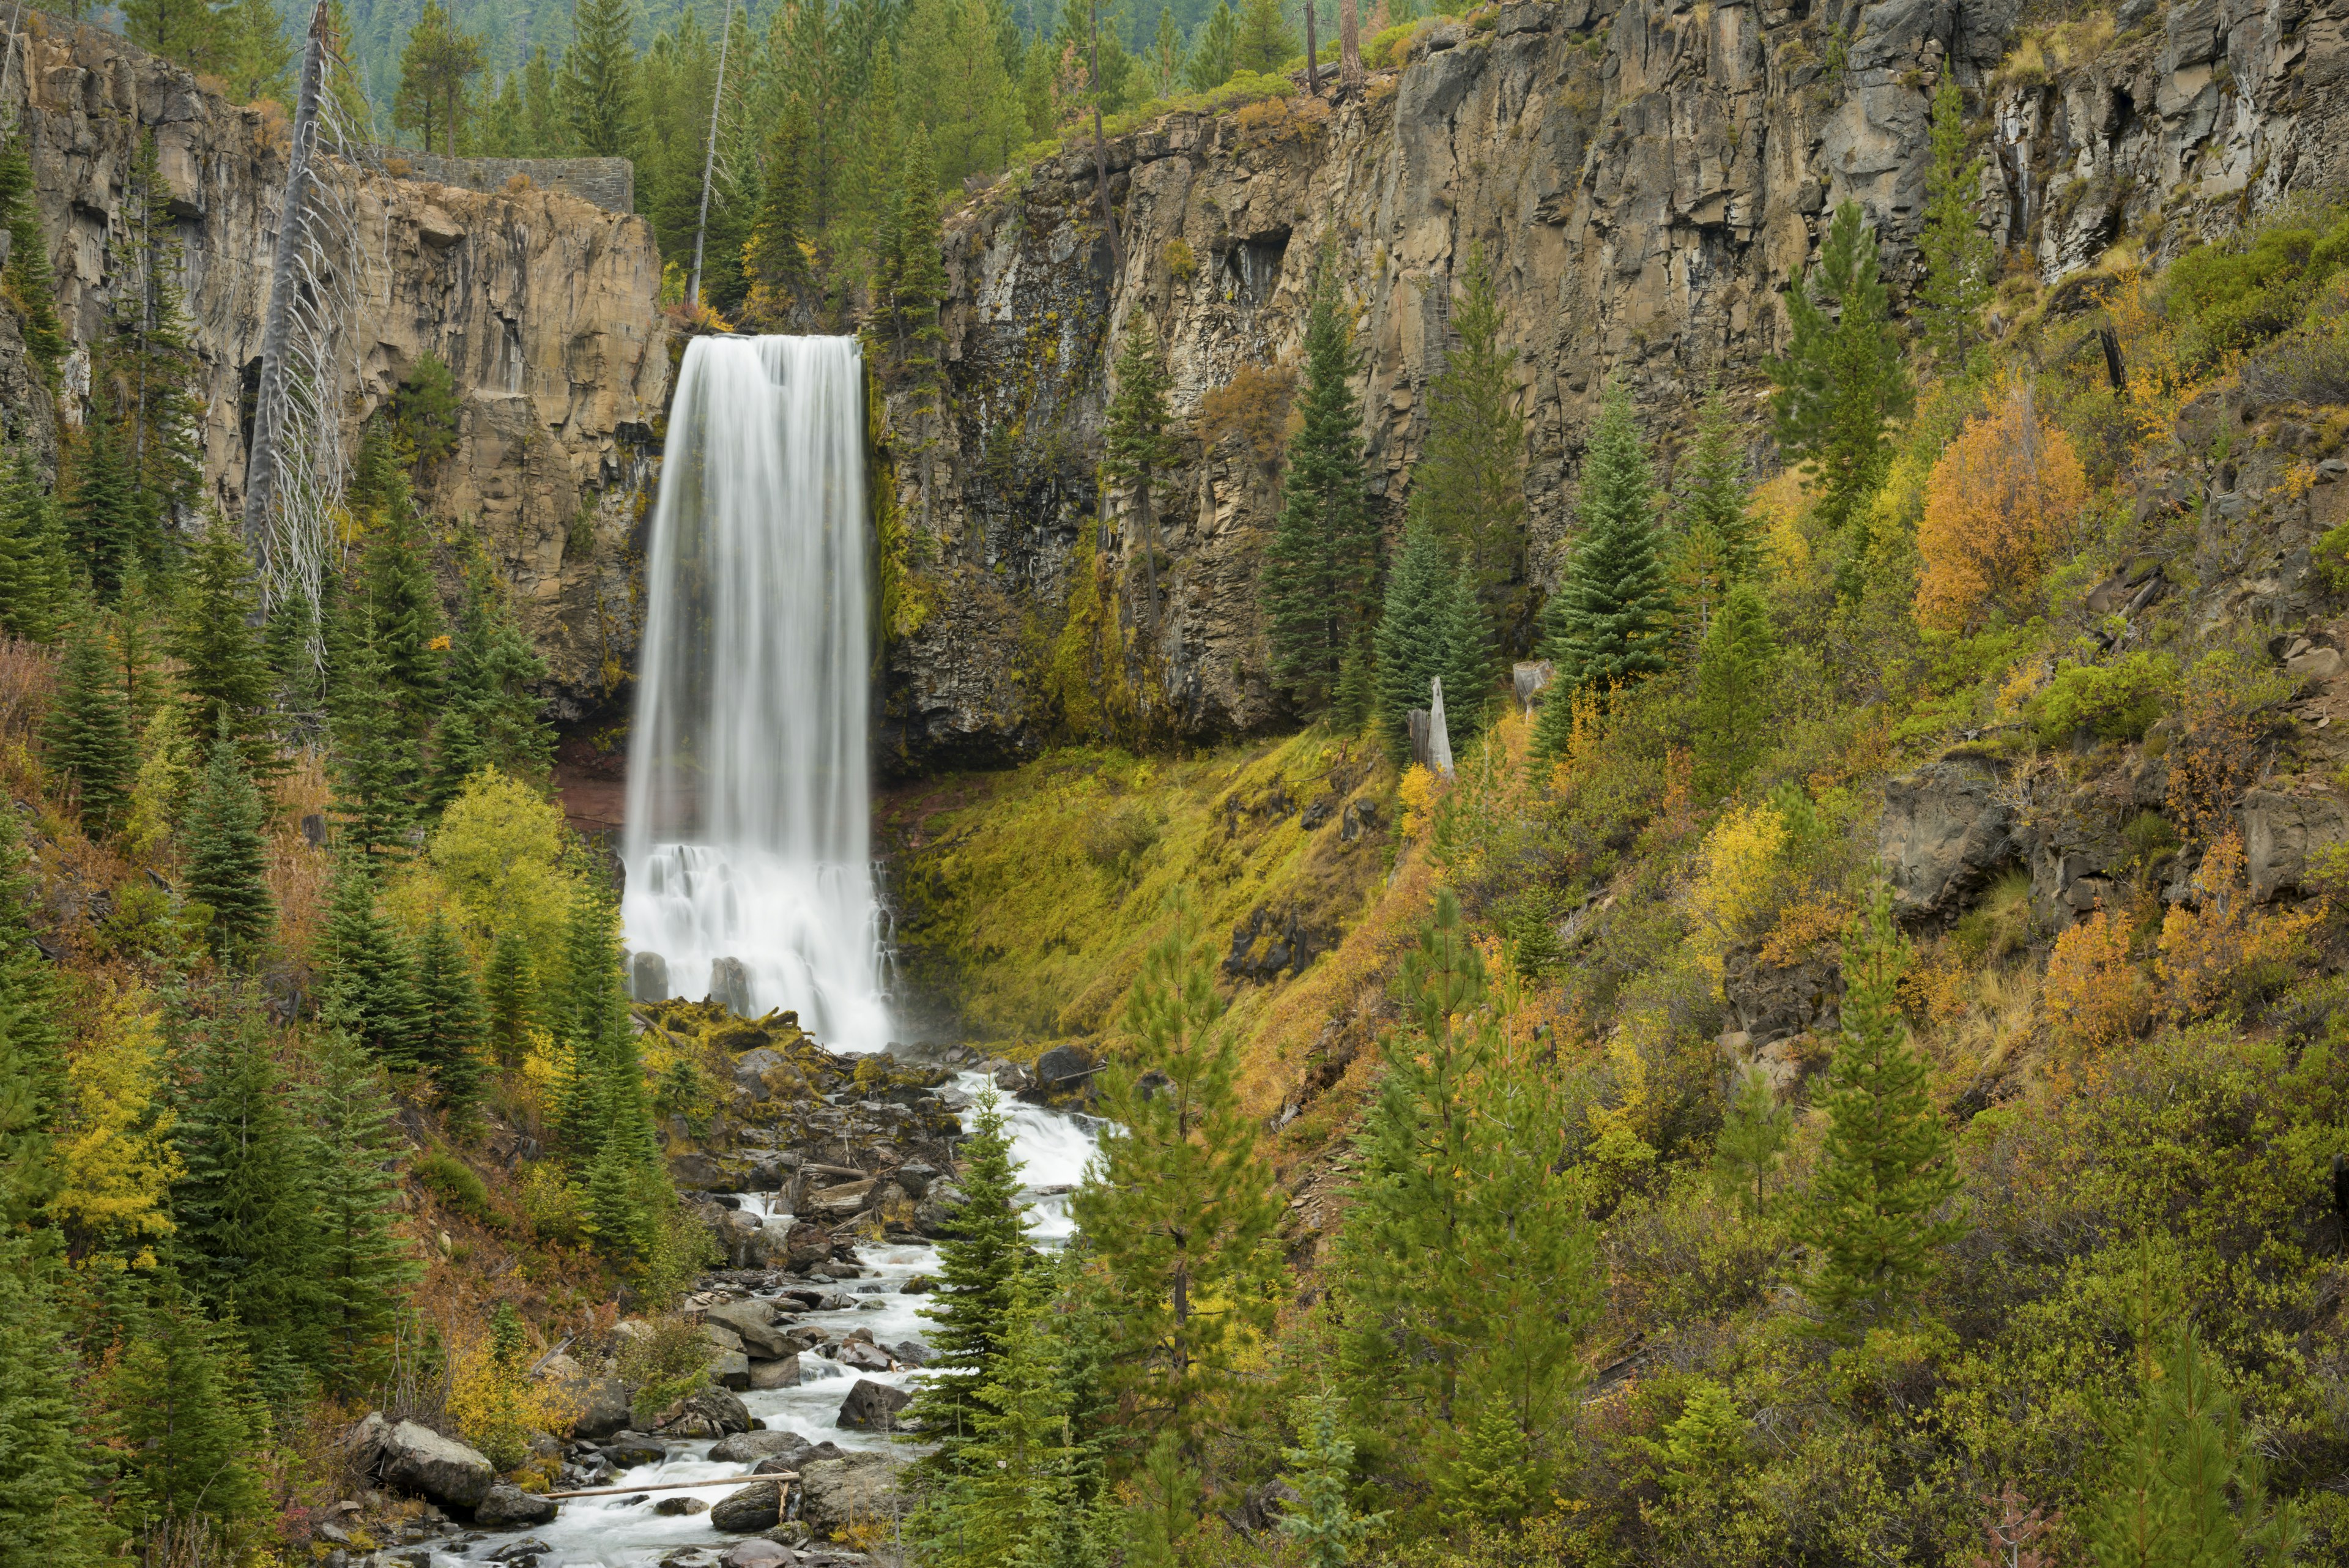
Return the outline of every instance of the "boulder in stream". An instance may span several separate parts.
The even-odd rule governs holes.
[[[752,1390],[766,1391],[800,1386],[802,1380],[802,1368],[799,1355],[795,1354],[773,1359],[751,1360],[750,1386]]]
[[[861,1377],[844,1398],[835,1423],[843,1428],[888,1432],[905,1428],[897,1417],[897,1414],[912,1402],[912,1396],[905,1390]]]
[[[749,1534],[774,1527],[781,1519],[783,1483],[779,1480],[760,1480],[730,1493],[709,1508],[709,1521],[714,1528],[730,1533]]]
[[[483,1501],[496,1477],[490,1460],[469,1446],[411,1421],[390,1422],[379,1412],[373,1412],[346,1433],[345,1443],[360,1471],[373,1475],[389,1488],[421,1494],[438,1502],[470,1509]]]
[[[550,1523],[556,1518],[559,1504],[544,1497],[526,1492],[511,1483],[496,1482],[474,1509],[473,1521],[480,1530],[497,1530],[524,1528]]]
[[[817,1538],[838,1537],[855,1526],[891,1520],[901,1511],[897,1486],[908,1462],[894,1454],[854,1451],[833,1459],[812,1459],[802,1469],[800,1519]]]
[[[659,1440],[643,1434],[624,1430],[597,1445],[601,1455],[616,1468],[623,1469],[643,1465],[661,1463],[667,1456],[667,1446]]]
[[[751,1299],[722,1303],[708,1307],[704,1313],[704,1324],[720,1325],[737,1335],[746,1352],[756,1357],[778,1358],[792,1353],[792,1343],[775,1325],[776,1310],[772,1302]]]
[[[748,1463],[769,1457],[792,1457],[809,1451],[812,1447],[809,1440],[798,1433],[783,1430],[757,1430],[730,1435],[714,1445],[708,1454],[709,1461],[725,1463]]]
[[[662,1412],[654,1424],[655,1432],[671,1438],[716,1438],[751,1429],[751,1417],[736,1395],[720,1387],[706,1387],[686,1396]]]

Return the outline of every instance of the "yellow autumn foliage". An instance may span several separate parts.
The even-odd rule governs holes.
[[[388,897],[388,903],[411,929],[423,926],[435,905],[446,906],[478,949],[498,933],[512,929],[532,952],[559,952],[578,877],[564,857],[565,821],[561,808],[526,784],[494,769],[484,769],[469,778],[458,798],[448,806],[419,867]]]
[[[1779,898],[1785,876],[1785,852],[1789,836],[1785,819],[1775,806],[1764,803],[1726,811],[1705,838],[1698,877],[1691,896],[1691,909],[1702,961],[1716,982],[1722,975],[1723,956]]]
[[[110,997],[98,1028],[68,1058],[68,1110],[57,1149],[65,1179],[49,1212],[76,1240],[77,1253],[113,1267],[150,1268],[155,1262],[152,1243],[173,1233],[168,1192],[182,1168],[171,1143],[175,1116],[162,1102],[164,1053],[158,1023],[143,991]]]
[[[2181,1018],[2209,1012],[2241,987],[2300,957],[2308,931],[2324,916],[2322,905],[2292,912],[2259,910],[2253,906],[2244,874],[2244,853],[2240,835],[2230,831],[2213,842],[2191,879],[2192,900],[2168,911],[2158,940],[2158,972],[2168,989],[2169,1004]]]
[[[2152,1016],[2152,996],[2146,977],[2130,958],[2131,923],[2122,912],[2097,910],[2056,937],[2043,983],[2043,1001],[2057,1042],[2077,1052],[2099,1054],[2137,1035]]]

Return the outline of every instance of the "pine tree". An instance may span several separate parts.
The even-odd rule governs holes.
[[[403,734],[410,743],[420,745],[440,705],[447,677],[447,636],[426,536],[404,474],[389,481],[389,495],[363,561],[361,577],[367,637],[381,665],[379,678],[390,690]]]
[[[560,989],[551,999],[549,1023],[555,1038],[558,1071],[553,1117],[556,1150],[577,1168],[595,1153],[606,1112],[599,1098],[608,1051],[616,1037],[626,1034],[626,994],[617,969],[616,911],[604,890],[591,887],[575,893],[566,924]]]
[[[215,71],[222,54],[224,15],[206,0],[127,0],[123,7],[129,37],[143,48],[200,71]]]
[[[1440,615],[1441,641],[1447,656],[1443,673],[1447,739],[1460,746],[1482,728],[1496,675],[1491,632],[1478,590],[1478,580],[1472,564],[1463,559],[1455,570]]]
[[[67,1097],[66,1052],[53,971],[34,941],[26,913],[31,892],[18,816],[14,810],[0,810],[0,1237],[30,1223],[58,1188],[59,1175],[51,1139]]]
[[[742,249],[742,265],[753,286],[753,308],[780,324],[795,305],[811,302],[811,277],[802,243],[806,218],[803,161],[807,137],[805,121],[795,105],[777,127],[767,149],[761,200],[750,236]]]
[[[1982,160],[1967,158],[1961,89],[1953,75],[1945,74],[1933,99],[1930,137],[1931,162],[1927,177],[1927,201],[1919,244],[1928,270],[1914,304],[1927,350],[1946,372],[1960,369],[1973,348],[1984,340],[1981,316],[1991,301],[1994,247],[1981,229],[1971,203],[1981,182]]]
[[[1007,1122],[991,1090],[978,1100],[971,1136],[960,1145],[957,1183],[966,1197],[938,1240],[938,1289],[924,1314],[936,1326],[928,1337],[936,1352],[907,1412],[926,1442],[937,1445],[920,1462],[921,1468],[944,1479],[968,1472],[985,1388],[994,1379],[1014,1303],[1014,1286],[1029,1247],[1027,1220],[1019,1206],[1019,1164],[1012,1157]]]
[[[433,151],[437,133],[442,152],[455,156],[471,80],[485,67],[481,40],[461,31],[440,0],[426,0],[409,30],[400,60],[401,76],[392,109],[395,128],[419,131],[420,147],[428,152]]]
[[[1857,203],[1847,200],[1836,213],[1818,267],[1785,296],[1792,327],[1787,354],[1767,367],[1777,389],[1773,399],[1777,441],[1784,451],[1810,468],[1820,491],[1815,514],[1840,539],[1838,592],[1855,597],[1868,547],[1863,503],[1879,485],[1889,456],[1886,422],[1906,417],[1913,400],[1899,340],[1889,320],[1889,296],[1878,275],[1876,241]]]
[[[1686,609],[1695,616],[1694,634],[1701,639],[1730,584],[1752,577],[1759,566],[1755,521],[1747,508],[1744,472],[1745,463],[1725,394],[1716,383],[1701,408],[1696,436],[1682,468],[1685,476],[1674,508],[1682,541],[1675,574]]]
[[[318,1149],[301,1114],[297,1094],[269,1050],[256,1007],[241,992],[215,992],[202,1009],[174,1008],[175,1052],[182,1082],[173,1134],[183,1174],[173,1191],[173,1259],[183,1277],[213,1312],[237,1320],[264,1391],[280,1399],[299,1392],[305,1371],[319,1366],[325,1348],[318,1320],[314,1182]]]
[[[503,926],[495,936],[484,983],[487,1037],[501,1066],[510,1071],[519,1067],[526,1052],[528,1033],[535,1008],[535,984],[528,951],[518,931]]]
[[[1170,4],[1162,4],[1154,35],[1147,52],[1152,97],[1162,99],[1174,94],[1181,76],[1183,47],[1181,31]]]
[[[274,685],[255,626],[260,618],[258,582],[239,533],[215,507],[191,559],[167,639],[168,649],[181,665],[178,679],[191,734],[200,737],[207,755],[216,735],[234,742],[247,768],[266,772],[283,771],[269,715]]]
[[[1792,1109],[1780,1104],[1769,1073],[1754,1065],[1740,1073],[1715,1149],[1715,1171],[1724,1188],[1736,1198],[1750,1220],[1759,1220],[1770,1212],[1769,1181],[1785,1152],[1792,1129]]]
[[[1338,732],[1347,735],[1358,734],[1371,717],[1377,705],[1371,630],[1358,631],[1348,646],[1340,660],[1339,678],[1329,715],[1329,722]]]
[[[1269,75],[1278,71],[1302,48],[1294,33],[1290,32],[1278,0],[1246,0],[1235,31],[1232,57],[1232,71]]]
[[[1716,797],[1733,791],[1769,742],[1777,721],[1767,700],[1778,652],[1765,602],[1752,583],[1741,581],[1733,586],[1700,650],[1696,680],[1696,757],[1700,787]]]
[[[1402,545],[1391,566],[1381,618],[1374,635],[1376,716],[1393,756],[1408,759],[1408,711],[1430,706],[1433,679],[1444,680],[1447,707],[1473,721],[1489,682],[1491,640],[1471,576],[1464,602],[1460,584],[1469,566],[1451,562],[1442,543],[1423,517],[1407,522]]]
[[[121,444],[110,397],[103,393],[91,399],[71,469],[73,482],[65,506],[66,537],[69,554],[101,603],[113,604],[135,564],[141,524],[134,504],[129,469]]]
[[[1302,711],[1319,714],[1332,704],[1346,657],[1367,629],[1375,600],[1378,529],[1364,483],[1361,410],[1349,382],[1358,367],[1331,254],[1326,251],[1317,268],[1306,328],[1304,384],[1299,404],[1302,426],[1290,443],[1283,508],[1264,563],[1261,582],[1272,655],[1272,673]]]
[[[0,1568],[93,1568],[107,1558],[107,1531],[96,1505],[92,1458],[82,1434],[86,1424],[62,1314],[36,1240],[0,1232],[0,1342],[8,1347],[0,1359]]]
[[[1340,1401],[1325,1392],[1299,1401],[1299,1447],[1282,1449],[1291,1484],[1300,1498],[1300,1505],[1284,1513],[1278,1522],[1283,1532],[1303,1543],[1307,1568],[1347,1568],[1356,1549],[1385,1521],[1385,1514],[1355,1515],[1349,1502],[1354,1447],[1340,1428]]]
[[[1524,489],[1525,430],[1516,405],[1515,355],[1499,343],[1505,319],[1481,245],[1472,249],[1451,322],[1459,341],[1427,389],[1430,421],[1425,448],[1412,474],[1411,514],[1424,522],[1454,556],[1472,563],[1486,614],[1505,652],[1518,653],[1530,640],[1526,556],[1527,507]]]
[[[1619,385],[1607,392],[1586,453],[1578,504],[1582,527],[1565,580],[1543,613],[1547,637],[1544,650],[1558,670],[1536,730],[1537,754],[1552,756],[1565,746],[1573,691],[1588,686],[1603,693],[1666,670],[1671,608],[1654,522],[1652,472],[1628,394]]]
[[[34,467],[29,450],[20,449],[0,476],[0,632],[38,642],[54,641],[69,614],[73,571],[66,554],[61,522],[50,491]]]
[[[347,642],[331,667],[330,719],[335,745],[330,755],[340,847],[375,863],[399,861],[409,855],[416,808],[417,749],[409,733],[398,687],[386,677],[386,662],[370,639]]]
[[[1556,1073],[1516,1058],[1486,995],[1484,968],[1453,894],[1444,890],[1402,974],[1406,1023],[1382,1042],[1387,1073],[1359,1143],[1361,1165],[1331,1276],[1343,1298],[1340,1360],[1372,1470],[1454,1475],[1454,1489],[1472,1495],[1495,1471],[1495,1454],[1514,1442],[1528,1495],[1540,1496],[1542,1459],[1531,1444],[1568,1416],[1580,1365],[1576,1347],[1600,1304],[1598,1261],[1580,1178],[1568,1169],[1563,1135],[1569,1113]]]
[[[467,574],[467,595],[453,639],[441,720],[433,736],[433,763],[426,786],[428,804],[437,814],[460,793],[465,781],[483,767],[494,767],[525,781],[543,781],[552,766],[553,737],[543,717],[543,704],[528,688],[546,678],[546,665],[520,628],[496,586],[486,561],[477,559]]]
[[[573,15],[573,42],[564,54],[560,90],[574,142],[583,155],[596,157],[629,156],[635,151],[638,131],[637,75],[639,67],[632,38],[636,10],[630,0],[575,0]]]
[[[372,1386],[398,1314],[400,1289],[420,1273],[394,1224],[400,1185],[394,1168],[405,1147],[380,1071],[341,1030],[329,1028],[320,1033],[313,1051],[315,1136],[316,1140],[315,1247],[311,1261],[319,1295],[325,1344],[321,1372],[328,1392],[347,1396]]]
[[[994,29],[988,19],[989,0],[910,0],[902,29],[899,61],[907,80],[923,83],[926,90],[911,117],[926,128],[936,162],[936,179],[948,188],[959,189],[966,178],[999,170],[1025,138],[1024,118],[1015,77],[1004,65],[999,47],[984,47]]]
[[[331,1026],[342,1029],[377,1061],[396,1071],[417,1067],[421,1019],[413,954],[400,931],[378,908],[376,884],[367,863],[346,846],[336,871],[327,922],[315,960],[320,973],[321,1014]]]
[[[271,1505],[266,1487],[250,1461],[264,1436],[249,1399],[247,1370],[228,1334],[210,1322],[168,1271],[154,1287],[154,1301],[138,1311],[123,1337],[120,1354],[101,1381],[105,1405],[113,1412],[107,1434],[122,1467],[112,1513],[115,1523],[138,1532],[160,1524],[231,1526],[259,1516]]]
[[[1106,1068],[1101,1154],[1074,1198],[1075,1215],[1100,1269],[1112,1354],[1112,1376],[1150,1423],[1193,1440],[1210,1419],[1227,1419],[1251,1386],[1238,1373],[1269,1333],[1286,1267],[1271,1242],[1280,1214],[1269,1172],[1256,1154],[1256,1127],[1237,1095],[1237,1044],[1212,983],[1214,958],[1185,915],[1148,953],[1129,998],[1125,1023],[1137,1042],[1132,1061]]]
[[[220,68],[232,100],[244,105],[269,99],[283,104],[293,99],[290,67],[294,52],[274,0],[232,0],[223,9],[223,52]]]
[[[185,889],[190,899],[211,912],[206,936],[215,955],[224,962],[247,953],[265,940],[274,921],[274,903],[266,886],[267,849],[264,833],[267,809],[245,768],[223,717],[202,784],[191,798],[186,826]]]
[[[1889,889],[1878,884],[1868,908],[1845,938],[1843,1034],[1831,1068],[1825,1096],[1829,1123],[1806,1231],[1820,1260],[1810,1291],[1834,1331],[1848,1335],[1904,1313],[1937,1268],[1936,1252],[1961,1232],[1957,1222],[1934,1217],[1959,1188],[1950,1137],[1929,1096],[1926,1064],[1909,1044],[1896,991],[1908,952],[1890,918]]]
[[[23,132],[17,129],[0,140],[0,223],[5,223],[12,240],[5,269],[0,269],[0,293],[17,315],[26,351],[53,387],[57,365],[65,358],[68,346],[56,309],[56,292],[48,243],[34,198],[32,176]]]
[[[109,833],[125,808],[138,763],[127,705],[117,680],[110,652],[98,628],[96,614],[86,606],[80,609],[67,641],[64,659],[44,733],[47,763],[73,784],[78,818],[93,835]]]
[[[1195,29],[1190,55],[1183,68],[1184,82],[1195,92],[1208,92],[1226,82],[1234,73],[1240,24],[1226,0],[1217,0],[1214,8]]]
[[[1127,483],[1136,509],[1139,546],[1144,571],[1144,620],[1149,658],[1159,652],[1158,537],[1153,507],[1154,491],[1161,474],[1175,462],[1181,452],[1168,400],[1171,379],[1153,328],[1146,316],[1129,323],[1116,364],[1116,390],[1110,404],[1104,433],[1103,476]]]
[[[432,1076],[438,1102],[455,1126],[468,1126],[475,1115],[487,1070],[481,1055],[483,1023],[481,1002],[470,961],[440,907],[436,907],[417,948],[415,969],[419,1026],[413,1052],[419,1067]]]

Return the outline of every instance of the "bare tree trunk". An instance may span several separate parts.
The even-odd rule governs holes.
[[[1361,94],[1365,78],[1361,51],[1358,0],[1340,0],[1340,97],[1351,97]]]
[[[1146,625],[1151,657],[1156,657],[1159,647],[1159,598],[1155,562],[1156,549],[1154,518],[1152,504],[1151,475],[1146,468],[1139,479],[1137,497],[1140,510],[1142,544],[1144,554],[1144,588],[1147,604]]]
[[[698,221],[693,264],[688,298],[688,308],[698,308],[703,265],[707,221],[714,170],[715,142],[719,126],[730,33],[732,0],[728,0],[721,36],[721,50],[712,106]]]
[[[305,236],[312,158],[317,138],[318,99],[323,81],[327,0],[317,0],[309,26],[272,270],[269,299],[261,342],[261,369],[246,472],[243,526],[248,550],[261,556],[276,486],[278,429],[287,391],[286,356],[295,290],[294,277]]]
[[[1307,53],[1307,82],[1309,93],[1319,96],[1318,63],[1318,47],[1316,31],[1318,0],[1306,0],[1305,10]]]
[[[1112,211],[1106,165],[1105,140],[1101,105],[1102,81],[1098,61],[1098,0],[1090,6],[1090,52],[1089,66],[1096,147],[1097,189],[1112,256],[1113,275],[1123,275],[1125,265],[1124,254]]]

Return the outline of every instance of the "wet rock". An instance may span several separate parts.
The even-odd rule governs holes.
[[[750,1533],[772,1528],[781,1519],[782,1482],[763,1480],[729,1494],[710,1507],[709,1516],[713,1528],[731,1533]]]
[[[911,1403],[911,1395],[903,1390],[868,1379],[859,1379],[843,1400],[835,1423],[843,1428],[887,1432],[904,1428],[897,1414]]]
[[[622,1431],[598,1445],[600,1455],[616,1469],[625,1469],[665,1461],[667,1456],[667,1445],[657,1438],[633,1431]]]
[[[708,1511],[709,1505],[702,1499],[683,1495],[672,1495],[655,1502],[654,1512],[657,1515],[669,1517],[692,1516]]]
[[[638,951],[632,956],[628,966],[629,992],[632,1001],[653,1002],[666,999],[671,994],[669,968],[664,956],[657,952]]]
[[[770,1457],[789,1457],[806,1452],[812,1446],[807,1438],[798,1433],[781,1430],[758,1430],[731,1435],[712,1447],[708,1456],[710,1462],[748,1463]]]
[[[655,1432],[676,1438],[712,1438],[750,1430],[752,1419],[740,1399],[724,1388],[709,1387],[691,1393],[669,1407],[654,1424]]]
[[[791,1454],[779,1454],[761,1460],[753,1469],[752,1474],[765,1475],[770,1474],[798,1473],[803,1465],[821,1459],[839,1458],[844,1452],[828,1439]]]
[[[916,1367],[926,1366],[936,1354],[934,1349],[919,1339],[907,1339],[890,1348],[895,1359],[905,1366]]]
[[[897,1489],[907,1462],[890,1453],[852,1452],[833,1458],[812,1459],[802,1469],[800,1518],[819,1539],[844,1532],[856,1522],[894,1518],[903,1509]]]
[[[929,1293],[936,1289],[936,1282],[928,1274],[917,1273],[905,1280],[900,1288],[900,1294],[916,1294]]]
[[[436,1501],[469,1509],[483,1501],[496,1478],[491,1461],[470,1447],[409,1420],[393,1424],[375,1411],[346,1433],[345,1443],[357,1469],[393,1489],[421,1494]]]
[[[876,1345],[863,1341],[852,1340],[843,1344],[834,1358],[843,1365],[857,1371],[885,1372],[891,1369],[891,1357]]]
[[[771,1357],[788,1355],[792,1347],[786,1337],[775,1327],[776,1309],[771,1302],[753,1299],[718,1303],[704,1310],[704,1323],[722,1325],[739,1336],[742,1347],[750,1354]]]
[[[481,1529],[496,1530],[531,1527],[553,1522],[558,1513],[558,1504],[545,1498],[524,1491],[511,1483],[500,1482],[493,1484],[474,1510],[473,1521]]]
[[[1896,913],[1906,921],[1953,919],[1998,870],[2021,859],[2022,847],[2013,836],[2012,810],[1996,798],[1996,775],[1989,762],[1960,757],[1933,763],[1885,784],[1885,812],[1879,829],[1879,850],[1886,866]]]
[[[747,968],[740,959],[727,957],[714,961],[711,967],[706,1000],[722,1004],[730,1012],[746,1019],[750,1018],[750,981]]]
[[[495,1563],[512,1563],[523,1558],[551,1552],[553,1549],[545,1542],[526,1537],[521,1540],[504,1543],[488,1553],[485,1560]]]
[[[719,1559],[719,1568],[779,1568],[797,1561],[796,1555],[790,1548],[762,1537],[756,1536],[731,1544]]]
[[[754,1390],[766,1391],[799,1386],[802,1380],[802,1366],[797,1354],[774,1359],[753,1360],[750,1364],[750,1387]]]
[[[709,1377],[721,1388],[739,1392],[750,1389],[752,1386],[751,1365],[748,1357],[739,1351],[723,1352],[710,1364]]]
[[[1074,1045],[1061,1045],[1045,1052],[1038,1059],[1033,1071],[1039,1091],[1048,1096],[1058,1096],[1078,1091],[1085,1085],[1098,1066],[1090,1054]]]

